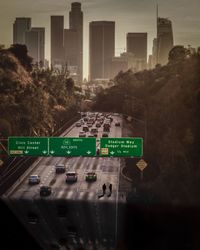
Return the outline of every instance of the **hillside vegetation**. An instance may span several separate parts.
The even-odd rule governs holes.
[[[0,122],[1,133],[5,138],[9,135],[38,136],[53,134],[52,133],[75,114],[77,110],[77,99],[74,93],[75,88],[73,80],[69,78],[68,74],[65,70],[57,71],[46,69],[32,68],[32,60],[28,55],[26,46],[22,45],[14,45],[7,49],[0,49]]]
[[[163,202],[171,202],[188,204],[200,202],[200,197],[199,193],[200,187],[200,55],[199,51],[191,56],[182,46],[177,46],[169,53],[169,63],[162,67],[158,65],[155,69],[136,73],[130,71],[124,72],[120,72],[115,79],[115,86],[108,89],[98,95],[96,101],[94,108],[103,111],[119,112],[147,122],[147,139],[147,146],[145,150],[144,158],[148,160],[149,166],[146,170],[146,182],[138,184],[145,189],[146,194]],[[134,133],[134,119],[132,123]]]

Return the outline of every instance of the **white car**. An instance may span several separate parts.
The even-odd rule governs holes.
[[[81,125],[81,122],[77,122],[76,125],[76,127],[81,127],[82,123]]]
[[[76,182],[78,177],[77,173],[75,172],[77,171],[68,171],[66,174],[66,182]]]
[[[39,184],[40,182],[40,176],[38,175],[30,175],[28,179],[28,182],[30,185],[35,184]]]

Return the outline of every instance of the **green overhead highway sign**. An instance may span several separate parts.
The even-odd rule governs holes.
[[[9,137],[8,150],[10,156],[47,156],[48,154],[48,138],[42,137]]]
[[[69,138],[64,137],[64,138],[59,137],[55,138],[51,137],[53,138],[49,138],[49,155],[54,156],[96,156],[96,138],[73,138],[67,137]]]
[[[8,151],[10,156],[59,156],[63,157],[70,156],[68,157],[81,156],[92,156],[92,157],[96,156],[96,138],[62,137],[9,137],[8,144]],[[143,138],[100,138],[100,156],[103,157],[142,157],[143,153]]]
[[[101,138],[100,141],[100,156],[117,157],[142,157],[143,153],[143,138]]]

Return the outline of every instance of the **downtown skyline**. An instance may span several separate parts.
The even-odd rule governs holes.
[[[89,55],[89,22],[94,21],[99,21],[103,20],[116,22],[115,55],[117,56],[126,49],[126,34],[129,32],[148,32],[148,54],[151,54],[153,40],[156,36],[156,1],[149,1],[148,5],[144,0],[143,4],[138,1],[115,1],[119,3],[117,6],[112,0],[108,0],[99,2],[95,1],[78,1],[81,3],[84,14],[84,33],[83,66],[84,64],[83,73],[84,78],[88,78],[88,71],[89,63],[88,59]],[[43,3],[39,9],[36,5],[32,4],[32,9],[30,1],[26,1],[25,5],[18,4],[18,10],[17,8],[10,10],[9,18],[4,17],[4,30],[0,29],[0,43],[9,46],[12,42],[12,25],[16,17],[31,17],[33,26],[38,26],[45,27],[46,31],[46,35],[45,58],[50,59],[50,15],[64,15],[64,26],[65,28],[69,27],[68,16],[69,16],[70,6],[72,1],[61,1],[57,4],[50,1],[40,0],[39,2]],[[183,0],[181,6],[179,1],[176,3],[166,5],[163,1],[157,1],[159,5],[159,16],[168,18],[173,22],[174,44],[181,44],[185,46],[189,44],[193,47],[197,47],[200,43],[200,35],[196,31],[200,25],[200,21],[197,23],[197,14],[195,17],[195,5],[191,6]],[[9,1],[5,2],[1,0],[0,7],[9,8]],[[200,5],[197,1],[193,0],[196,5]],[[19,2],[23,3],[23,1],[21,0]],[[179,7],[174,7],[179,5]]]

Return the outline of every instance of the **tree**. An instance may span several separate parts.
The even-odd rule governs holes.
[[[4,119],[0,119],[0,137],[5,137],[7,138],[11,133],[11,127],[10,123],[6,120]]]
[[[21,64],[26,70],[30,72],[32,69],[32,63],[33,59],[28,55],[28,51],[26,45],[18,44],[14,44],[7,50],[9,51],[16,57],[17,57]]]
[[[185,60],[185,59],[187,55],[187,49],[184,48],[184,46],[176,45],[178,46],[175,46],[170,50],[168,59],[170,64],[177,63]]]

